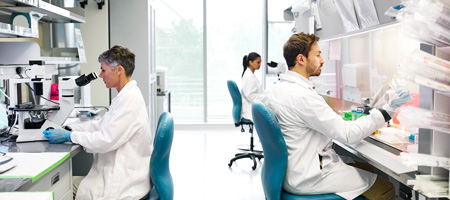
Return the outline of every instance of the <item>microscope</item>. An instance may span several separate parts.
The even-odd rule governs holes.
[[[59,106],[26,105],[18,105],[13,110],[19,113],[19,130],[16,142],[23,142],[47,140],[43,135],[43,131],[50,127],[55,128],[61,128],[64,123],[71,113],[74,108],[74,89],[88,84],[97,78],[97,74],[93,72],[87,75],[84,74],[76,78],[72,77],[59,77]],[[34,91],[40,90],[35,86]],[[27,113],[31,118],[26,118]]]

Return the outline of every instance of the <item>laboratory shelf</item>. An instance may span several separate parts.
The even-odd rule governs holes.
[[[17,0],[0,0],[0,13],[5,13],[22,12],[24,13],[32,11],[40,13],[45,15],[40,21],[51,23],[84,23],[86,22],[83,9],[79,7],[73,8],[62,8],[51,4],[41,0],[37,1],[37,5],[35,5],[25,2]]]
[[[450,46],[446,46],[448,47],[437,47],[439,51],[445,52],[445,53],[450,55]]]
[[[441,94],[447,97],[450,97],[450,92],[440,91],[436,91],[436,93]]]
[[[78,58],[70,57],[41,57],[45,62],[45,64],[50,64],[48,65],[55,64],[81,64],[86,62],[81,62]]]
[[[400,22],[396,21],[392,21],[390,22],[389,22],[381,24],[366,28],[341,34],[333,35],[334,36],[320,38],[319,42],[323,42],[328,41],[339,39],[346,38],[358,35],[375,31],[380,30],[391,27],[397,26],[401,24]]]
[[[4,29],[0,28],[0,38],[15,38],[19,37],[34,38],[38,38],[37,35],[34,35],[30,32],[32,31],[19,31]],[[18,27],[19,28],[23,29],[27,29],[28,28]]]

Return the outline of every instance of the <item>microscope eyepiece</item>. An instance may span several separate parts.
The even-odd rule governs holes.
[[[86,85],[91,81],[96,79],[97,78],[97,74],[94,72],[91,73],[86,76],[85,74],[84,74],[79,77],[76,79],[75,80],[76,84],[81,87],[81,86],[85,86]]]
[[[89,80],[90,81],[94,80],[98,78],[97,74],[94,72],[91,73],[86,76]]]

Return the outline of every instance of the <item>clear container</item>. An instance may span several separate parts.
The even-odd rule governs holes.
[[[360,118],[362,115],[362,111],[358,110],[356,112],[356,119]]]
[[[356,110],[352,110],[352,121],[355,121],[357,118],[357,111]]]

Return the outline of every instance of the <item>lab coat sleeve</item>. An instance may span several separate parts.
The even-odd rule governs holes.
[[[72,131],[72,141],[83,146],[88,152],[97,153],[103,153],[112,151],[117,149],[129,140],[130,138],[147,124],[142,124],[142,119],[136,119],[136,116],[141,116],[135,114],[141,111],[146,108],[138,108],[139,103],[133,102],[133,98],[128,98],[127,100],[132,102],[122,103],[113,110],[110,110],[110,113],[107,119],[103,119],[103,122],[107,121],[109,123],[103,123],[99,127],[98,131],[91,132],[85,131]]]
[[[261,86],[258,84],[253,80],[249,78],[244,78],[242,81],[242,90],[241,88],[242,97],[246,99],[248,102],[252,102],[256,99],[261,100],[263,103],[265,99],[267,99],[268,94],[267,92],[261,93],[259,91]]]
[[[300,107],[302,108],[296,110],[298,116],[306,122],[309,128],[313,129],[329,137],[345,144],[353,144],[359,142],[363,139],[371,134],[376,130],[384,125],[385,121],[381,112],[377,110],[372,111],[370,115],[359,118],[355,121],[346,121],[342,119],[342,117],[336,114],[320,95],[307,95],[301,102],[306,105]]]
[[[98,131],[100,127],[100,125],[103,119],[103,117],[98,120],[92,120],[87,122],[76,124],[69,125],[73,132],[74,131],[78,131],[91,132]]]

